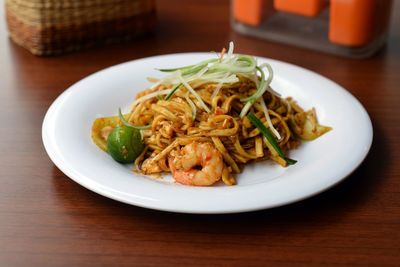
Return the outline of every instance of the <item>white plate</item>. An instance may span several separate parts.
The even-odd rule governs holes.
[[[321,124],[332,126],[333,130],[314,141],[303,143],[300,148],[291,152],[290,157],[299,160],[296,165],[284,168],[270,162],[260,162],[245,166],[243,173],[237,176],[238,185],[234,186],[192,187],[176,184],[167,179],[157,180],[138,175],[130,171],[130,166],[119,164],[92,143],[90,134],[92,122],[98,117],[116,115],[118,107],[128,107],[133,100],[136,93],[148,87],[147,76],[161,77],[162,73],[157,72],[154,68],[170,68],[194,63],[216,55],[208,53],[187,53],[151,57],[120,64],[95,73],[76,83],[58,97],[49,109],[44,119],[42,130],[43,143],[48,154],[57,167],[73,180],[85,187],[104,196],[133,205],[154,209],[187,213],[228,213],[249,211],[275,207],[301,200],[323,191],[344,179],[359,165],[368,153],[372,140],[372,126],[368,115],[358,100],[337,84],[313,72],[287,63],[265,58],[258,58],[259,63],[266,61],[272,65],[274,72],[273,88],[284,96],[292,96],[306,109],[315,107]]]

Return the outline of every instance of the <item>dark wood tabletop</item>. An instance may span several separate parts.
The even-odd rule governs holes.
[[[158,25],[153,34],[126,43],[106,46],[55,57],[37,57],[11,42],[7,35],[3,6],[0,10],[0,250],[0,266],[265,266],[400,266],[400,163],[400,78],[400,1],[395,1],[389,39],[384,49],[369,59],[362,60],[348,59],[242,36],[231,29],[229,23],[229,1],[176,1],[158,1]],[[314,71],[331,79],[346,88],[364,105],[372,120],[374,131],[374,140],[369,154],[359,168],[340,184],[317,196],[283,207],[240,214],[218,215],[196,215],[172,213],[145,209],[117,202],[87,190],[67,177],[54,165],[45,152],[41,137],[41,127],[44,116],[51,103],[68,87],[89,74],[118,63],[159,54],[194,51],[209,51],[226,46],[230,39],[234,41],[238,52],[262,56],[289,62]],[[354,132],[360,129],[347,129]]]

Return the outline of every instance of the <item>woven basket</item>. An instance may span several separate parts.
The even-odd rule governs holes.
[[[96,45],[127,40],[151,30],[154,26],[156,17],[154,0],[6,0],[6,15],[10,37],[16,43],[24,47],[36,55],[54,55],[90,47]]]

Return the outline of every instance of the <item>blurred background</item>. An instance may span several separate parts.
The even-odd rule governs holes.
[[[195,4],[189,1],[183,5],[178,1],[148,0],[86,0],[82,1],[32,0],[3,0],[0,34],[4,44],[2,49],[14,49],[6,40],[9,35],[16,44],[25,48],[33,54],[41,56],[61,55],[81,51],[86,54],[99,51],[108,53],[111,58],[114,51],[128,50],[134,46],[140,49],[145,45],[148,51],[153,51],[142,56],[162,52],[208,51],[226,46],[229,40],[234,40],[241,52],[251,53],[257,50],[248,45],[245,40],[257,41],[257,45],[265,45],[265,55],[272,57],[279,50],[295,47],[300,47],[351,58],[368,58],[384,46],[389,36],[389,47],[398,32],[393,26],[395,21],[399,20],[398,1],[354,0],[341,1],[313,0],[296,1],[292,0],[220,0],[216,1],[200,0]],[[193,40],[192,33],[199,38]]]

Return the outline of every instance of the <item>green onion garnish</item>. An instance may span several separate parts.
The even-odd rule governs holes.
[[[165,98],[165,100],[166,100],[168,101],[172,96],[179,88],[181,85],[182,87],[182,83],[178,84]]]
[[[118,114],[120,119],[124,126],[125,125],[126,127],[135,128],[133,129],[143,130],[148,129],[152,126],[150,125],[138,126],[130,124],[125,118],[122,113],[121,110],[121,108],[119,108],[119,114]]]
[[[159,71],[164,72],[172,72],[180,70],[182,75],[187,75],[191,74],[196,73],[205,67],[210,63],[216,62],[219,59],[207,59],[209,60],[205,60],[197,64],[193,65],[186,66],[177,68],[167,69],[158,69]]]
[[[242,110],[241,109],[240,117],[244,117],[253,104],[264,94],[271,82],[273,78],[273,72],[271,66],[266,63],[259,66],[256,66],[256,70],[260,72],[261,76],[261,80],[256,92],[252,95],[246,98],[240,100],[245,102],[247,102],[246,103]],[[267,67],[267,68],[269,72],[269,76],[267,80],[265,80],[265,75],[262,69],[263,66]]]
[[[247,117],[250,121],[264,136],[267,140],[272,146],[279,156],[285,160],[288,165],[292,165],[296,163],[297,161],[286,157],[285,155],[279,146],[277,142],[272,134],[265,126],[256,116],[254,113],[250,112],[251,113],[248,113]]]
[[[236,62],[234,64],[222,62],[213,64],[209,69],[209,72],[221,72],[240,73],[253,73],[257,65],[255,58],[251,56],[247,55],[242,55],[238,54]]]
[[[180,83],[197,98],[201,106],[206,112],[211,112],[200,96],[195,90],[200,85],[208,83],[225,84],[232,84],[239,81],[239,75],[251,75],[260,80],[258,84],[256,92],[249,96],[241,99],[240,100],[245,103],[240,113],[240,117],[243,118],[258,99],[263,96],[266,90],[269,90],[269,86],[273,78],[273,72],[271,67],[269,64],[265,63],[258,66],[256,58],[249,55],[237,54],[233,54],[233,43],[230,41],[228,53],[225,58],[213,58],[205,60],[193,65],[189,65],[176,68],[164,69],[157,69],[161,72],[172,73],[162,80],[158,81],[158,83],[176,84]],[[175,89],[168,93],[168,96],[164,99],[166,100],[170,99],[171,95],[175,93]],[[266,68],[268,72],[268,78],[264,73],[264,68]],[[259,72],[262,77],[257,77]]]

